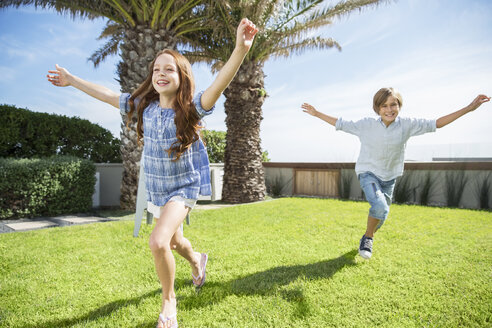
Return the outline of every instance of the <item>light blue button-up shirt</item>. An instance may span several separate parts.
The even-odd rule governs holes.
[[[160,108],[158,100],[148,105],[143,114],[143,135],[144,142],[143,153],[144,171],[146,180],[147,200],[157,206],[164,206],[172,196],[180,196],[187,199],[198,199],[199,195],[211,195],[209,159],[204,145],[201,139],[193,143],[189,149],[185,151],[177,161],[173,161],[167,151],[176,140],[175,110],[168,108]],[[206,112],[202,107],[200,99],[203,92],[199,92],[193,100],[198,114],[201,118],[212,113],[214,108]],[[129,102],[130,94],[124,92],[120,97],[120,110],[122,114],[128,113],[130,109]]]
[[[355,170],[357,175],[366,172],[370,172],[374,174],[383,181],[388,181],[403,175],[404,163],[404,155],[407,141],[410,137],[436,131],[436,120],[403,118],[397,117],[395,121],[387,127],[380,118],[365,118],[358,121],[347,121],[339,118],[335,124],[336,129],[358,136],[361,143],[360,153],[356,163]]]

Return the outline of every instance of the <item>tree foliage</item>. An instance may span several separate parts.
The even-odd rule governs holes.
[[[56,155],[69,155],[90,160],[97,163],[110,163],[121,162],[120,150],[120,140],[113,137],[110,131],[87,120],[76,117],[34,112],[9,105],[0,105],[0,119],[2,126],[0,133],[0,157],[21,158],[33,158],[48,157]]]
[[[5,219],[42,216],[54,216],[64,214],[86,212],[92,207],[92,197],[96,180],[95,175],[96,170],[95,165],[91,161],[69,156],[54,156],[50,158],[34,159],[22,159],[0,158],[0,219]]]
[[[108,55],[117,55],[120,45],[125,42],[125,32],[132,30],[140,26],[155,31],[166,31],[170,36],[178,37],[178,41],[184,45],[188,42],[185,36],[191,32],[199,32],[204,30],[207,24],[208,12],[209,7],[205,5],[206,1],[202,0],[160,0],[156,1],[140,0],[115,0],[107,1],[85,0],[2,0],[0,4],[0,8],[32,6],[36,8],[56,10],[60,14],[69,15],[73,18],[81,18],[94,19],[103,17],[108,19],[107,25],[101,33],[99,39],[107,39],[106,43],[88,58],[95,66],[99,65]],[[138,44],[139,40],[132,40]]]
[[[208,155],[209,157],[210,163],[224,163],[225,150],[226,144],[226,137],[227,133],[223,131],[209,130],[204,130],[201,132],[201,136],[206,146]],[[269,162],[268,151],[262,151],[262,162]]]
[[[235,46],[235,28],[243,17],[247,17],[254,22],[259,29],[252,47],[244,61],[263,63],[271,58],[288,57],[301,54],[308,50],[335,48],[341,50],[340,44],[332,38],[316,35],[322,27],[329,26],[337,19],[368,7],[374,6],[387,1],[381,0],[342,0],[337,2],[318,0],[289,0],[285,1],[273,0],[216,0],[209,3],[214,9],[208,11],[214,13],[212,29],[209,33],[192,32],[188,35],[189,39],[194,41],[193,51],[188,52],[188,56],[197,61],[204,61],[212,64],[212,69],[218,69],[227,61]]]
[[[226,132],[222,131],[208,130],[203,130],[201,134],[202,134],[202,138],[206,146],[209,159],[210,163],[224,163],[224,157],[226,142]]]

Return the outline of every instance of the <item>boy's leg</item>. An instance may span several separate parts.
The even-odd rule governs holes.
[[[359,176],[360,185],[364,193],[366,199],[371,206],[368,217],[367,228],[366,232],[372,236],[376,230],[380,227],[386,218],[389,212],[389,203],[387,199],[386,190],[383,190],[383,186],[384,182],[380,181],[377,177],[370,173],[364,173]]]
[[[365,234],[365,236],[372,238],[373,238],[376,231],[381,222],[381,220],[373,217],[372,218],[369,214],[367,222],[367,226]]]
[[[372,254],[373,237],[375,233],[381,226],[384,222],[389,212],[389,205],[385,193],[381,190],[383,189],[381,185],[384,183],[371,173],[364,173],[359,175],[359,179],[362,190],[363,189],[366,199],[371,205],[369,212],[365,234],[361,238],[359,246],[359,254],[363,257],[367,259],[371,258]]]

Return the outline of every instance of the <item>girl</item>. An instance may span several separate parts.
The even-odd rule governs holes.
[[[373,109],[379,117],[378,119],[368,118],[353,122],[330,116],[317,111],[314,107],[306,103],[302,104],[303,111],[313,116],[317,117],[334,126],[337,130],[341,130],[359,137],[361,144],[360,153],[355,168],[362,189],[368,202],[371,206],[369,212],[366,231],[359,243],[359,254],[366,259],[371,258],[374,233],[381,227],[388,215],[393,191],[397,177],[403,175],[404,161],[404,152],[407,140],[411,137],[429,132],[434,132],[437,128],[441,128],[454,121],[465,114],[478,108],[481,104],[490,101],[490,97],[479,95],[467,106],[457,111],[436,120],[414,119],[397,117],[402,106],[402,97],[394,88],[382,88],[375,95],[373,99]]]
[[[234,77],[243,60],[250,48],[258,30],[252,22],[245,18],[238,25],[236,43],[234,51],[209,88],[193,97],[194,85],[190,63],[175,50],[162,50],[150,65],[150,72],[146,79],[133,94],[118,94],[102,86],[91,83],[71,74],[65,69],[56,65],[56,70],[50,71],[46,78],[55,86],[72,86],[127,113],[130,120],[135,111],[138,117],[137,132],[139,140],[144,139],[143,155],[148,201],[148,209],[158,220],[151,234],[149,243],[154,259],[156,269],[162,288],[162,306],[158,321],[157,327],[177,327],[176,308],[176,299],[174,291],[175,261],[171,249],[173,249],[190,262],[194,286],[200,287],[204,284],[206,276],[207,255],[194,252],[190,243],[183,235],[179,227],[188,213],[194,206],[199,194],[210,195],[209,163],[205,147],[199,137],[200,121],[202,117],[211,113],[218,98]]]

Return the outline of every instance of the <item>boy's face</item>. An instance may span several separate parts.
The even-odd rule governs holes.
[[[400,109],[398,101],[395,97],[391,96],[389,96],[386,100],[379,108],[379,114],[384,124],[387,126],[394,122],[398,115]]]

